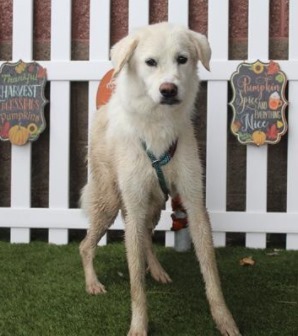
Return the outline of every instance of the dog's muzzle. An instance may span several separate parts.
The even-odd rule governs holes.
[[[160,85],[159,90],[162,97],[161,100],[161,104],[165,104],[170,105],[179,104],[180,102],[180,101],[177,96],[178,96],[178,88],[175,84],[166,82]]]

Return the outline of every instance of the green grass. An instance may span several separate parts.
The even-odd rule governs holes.
[[[115,243],[103,248],[98,248],[98,254],[95,263],[96,270],[101,272],[100,278],[108,290],[108,294],[94,297],[85,294],[83,273],[78,252],[78,245],[56,246],[36,242],[28,245],[11,245],[7,243],[0,243],[0,336],[7,336],[111,336],[126,335],[129,328],[130,316],[130,300],[128,274],[124,248],[121,243]],[[281,251],[277,256],[267,256],[267,251],[233,248],[217,249],[217,258],[226,300],[244,336],[288,336],[298,336],[298,252]],[[164,266],[173,279],[173,284],[163,285],[154,282],[148,274],[147,284],[150,335],[184,336],[201,335],[218,335],[210,316],[198,265],[192,252],[180,254],[170,249],[157,247],[158,256]],[[239,267],[239,258],[252,255],[257,262],[253,267]]]

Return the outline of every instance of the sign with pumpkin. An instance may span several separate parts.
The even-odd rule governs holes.
[[[44,91],[46,80],[46,69],[37,63],[33,62],[26,63],[21,60],[17,62],[8,62],[3,64],[0,69],[0,140],[9,141],[15,145],[24,145],[29,141],[33,141],[37,139],[46,126],[44,115],[44,107],[47,101],[44,95]]]
[[[242,62],[238,67],[237,71],[232,74],[231,82],[233,93],[233,97],[230,105],[233,111],[233,116],[231,124],[231,132],[236,135],[240,143],[245,144],[253,143],[259,146],[265,144],[275,144],[279,142],[282,135],[286,133],[287,129],[287,124],[285,116],[285,110],[288,104],[285,95],[285,89],[287,81],[286,76],[280,69],[279,63],[272,61],[264,63],[259,60],[253,63]]]

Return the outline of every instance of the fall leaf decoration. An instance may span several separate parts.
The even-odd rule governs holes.
[[[239,264],[242,266],[254,266],[256,262],[255,261],[252,257],[253,256],[248,256],[250,257],[245,257],[241,259],[240,258]]]
[[[9,122],[5,122],[3,126],[2,127],[1,129],[0,127],[0,137],[4,138],[8,138],[8,133],[10,128],[10,124]]]
[[[21,61],[16,67],[15,70],[18,74],[21,74],[26,68],[26,63]]]
[[[278,63],[274,62],[275,61],[270,61],[269,65],[268,66],[268,72],[267,70],[268,75],[271,75],[276,74],[280,71],[280,67],[279,67]]]
[[[45,68],[40,67],[38,70],[37,77],[38,78],[42,78],[46,76],[46,72],[47,73]]]
[[[275,124],[273,124],[268,130],[266,134],[268,139],[273,140],[277,138],[278,132],[277,125]]]

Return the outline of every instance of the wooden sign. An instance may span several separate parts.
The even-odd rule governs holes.
[[[230,103],[233,110],[233,117],[231,125],[231,130],[237,137],[240,143],[245,144],[253,143],[259,146],[267,143],[271,144],[275,144],[279,142],[282,135],[286,133],[287,129],[287,123],[285,117],[285,110],[287,105],[287,101],[284,94],[287,80],[285,74],[281,71],[278,63],[271,61],[268,63],[263,63],[259,60],[254,63],[241,63],[231,77],[231,83],[233,91],[233,97]]]
[[[0,69],[0,140],[9,141],[13,144],[18,145],[23,145],[30,141],[36,140],[44,129],[46,125],[44,115],[44,107],[47,102],[44,96],[44,91],[46,80],[46,69],[35,62],[26,63],[21,60],[15,63],[4,63]]]

